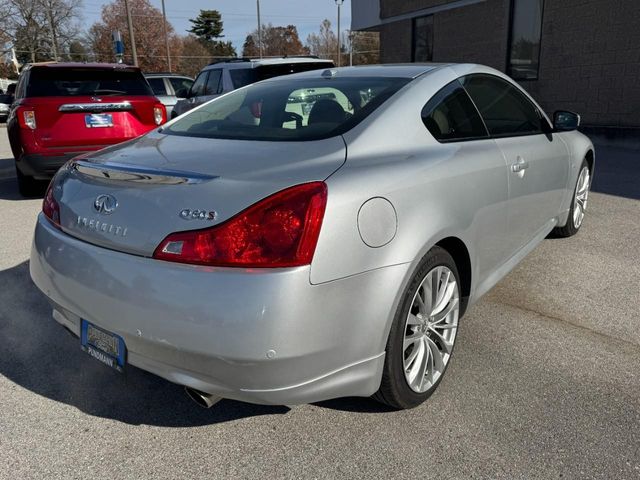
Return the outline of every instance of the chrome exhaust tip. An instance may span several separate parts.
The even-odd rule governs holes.
[[[222,397],[215,396],[189,387],[184,387],[186,393],[188,397],[198,405],[203,408],[210,408],[222,399]]]

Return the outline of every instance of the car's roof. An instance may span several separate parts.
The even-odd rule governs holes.
[[[296,56],[294,57],[283,57],[261,58],[232,58],[213,63],[205,67],[204,70],[219,68],[226,68],[230,69],[243,68],[254,68],[264,66],[286,64],[306,64],[315,63],[322,64],[333,63],[332,60],[319,58],[311,56]]]
[[[287,79],[302,78],[312,78],[321,75],[339,78],[350,77],[384,77],[407,78],[411,79],[442,67],[450,66],[452,64],[422,63],[411,63],[409,64],[395,64],[367,65],[348,67],[334,67],[293,74],[282,77],[275,77],[267,81],[283,81]]]
[[[170,73],[144,73],[145,78],[146,77],[162,77],[166,78],[170,77],[177,78],[191,79],[192,78],[186,75],[185,75]]]
[[[39,63],[26,64],[25,68],[85,68],[106,69],[139,70],[138,67],[126,64],[110,63],[98,63],[70,62],[43,62]]]

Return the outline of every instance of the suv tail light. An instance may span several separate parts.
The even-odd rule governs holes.
[[[20,108],[18,112],[18,119],[20,126],[24,128],[28,128],[32,130],[36,130],[36,125],[35,110],[29,110]]]
[[[323,219],[327,197],[327,188],[325,182],[313,182],[299,185],[283,190],[264,199],[253,205],[221,224],[206,229],[173,233],[165,238],[155,250],[154,258],[168,261],[213,266],[246,267],[292,267],[310,264],[314,254]]]
[[[45,216],[58,228],[60,227],[60,212],[59,205],[55,199],[53,195],[53,179],[49,185],[46,192],[43,202],[42,210]]]
[[[156,125],[160,125],[165,122],[166,116],[166,110],[164,106],[160,104],[155,106],[154,107],[154,120]]]

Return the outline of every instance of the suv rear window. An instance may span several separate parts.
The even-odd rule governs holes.
[[[116,69],[82,68],[50,68],[34,68],[30,71],[26,93],[26,97],[71,96],[85,96],[98,95],[102,96],[115,95],[154,95],[143,76],[138,70]]]
[[[326,62],[288,63],[269,65],[263,65],[253,68],[238,68],[229,70],[233,85],[235,89],[263,80],[279,76],[319,69],[334,68],[333,62],[328,61]]]
[[[353,77],[328,79],[324,78],[282,79],[255,84],[220,97],[181,117],[170,126],[163,129],[163,133],[185,136],[244,140],[289,141],[315,140],[342,134],[355,126],[410,80],[405,78],[378,78]]]

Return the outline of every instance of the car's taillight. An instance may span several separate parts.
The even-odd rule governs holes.
[[[166,110],[164,106],[160,104],[161,105],[158,105],[154,106],[154,120],[156,125],[160,125],[165,122],[166,116]]]
[[[44,214],[56,227],[60,228],[60,211],[59,206],[53,195],[53,180],[49,185],[46,192],[43,202],[42,210]]]
[[[35,111],[31,110],[20,109],[18,113],[18,118],[19,122],[23,128],[28,128],[34,130],[36,129],[36,124]]]
[[[173,233],[165,238],[155,250],[154,258],[175,262],[215,266],[244,267],[292,267],[310,264],[314,254],[321,227],[327,200],[327,188],[325,182],[314,182],[299,185],[283,190],[260,201],[219,225],[205,229]]]

